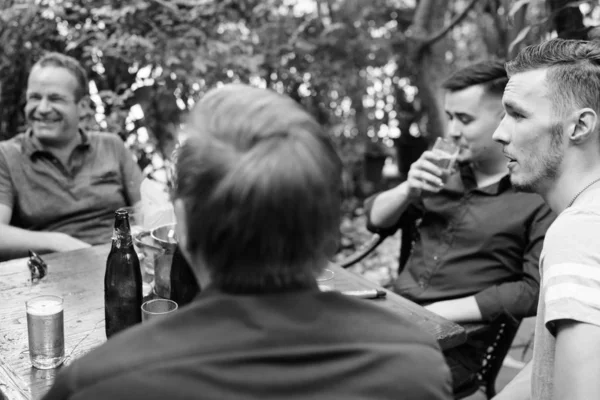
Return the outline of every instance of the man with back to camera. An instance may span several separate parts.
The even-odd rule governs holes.
[[[115,209],[132,205],[140,201],[141,171],[117,135],[88,132],[79,129],[80,114],[88,91],[86,72],[74,58],[58,53],[47,53],[31,69],[27,86],[25,113],[31,126],[28,131],[0,144],[0,254],[0,259],[26,256],[28,248],[40,253],[72,250],[110,241]]]
[[[558,216],[546,235],[540,261],[542,284],[536,322],[533,359],[496,398],[505,400],[538,399],[563,399],[576,400],[600,398],[600,299],[600,132],[600,42],[555,39],[525,48],[506,66],[510,79],[502,98],[506,115],[494,134],[494,139],[503,145],[513,185],[522,191],[539,193]]]
[[[538,195],[517,192],[510,182],[502,147],[493,141],[492,135],[503,116],[501,97],[508,80],[502,61],[483,61],[459,70],[445,82],[445,107],[449,122],[448,137],[460,147],[456,171],[443,170],[436,166],[437,154],[428,150],[412,165],[405,182],[366,201],[369,230],[390,233],[416,222],[416,233],[411,254],[394,284],[395,292],[454,322],[484,321],[491,322],[503,315],[515,320],[535,315],[539,288],[538,260],[545,233],[555,217]],[[460,393],[463,388],[471,386],[481,365],[482,355],[493,340],[497,332],[485,332],[471,336],[467,343],[445,354],[452,373],[455,393]]]
[[[45,400],[72,399],[179,399],[202,398],[239,399],[384,399],[429,400],[450,398],[450,376],[436,341],[404,319],[368,301],[319,290],[315,279],[328,264],[333,241],[337,240],[340,217],[340,161],[324,129],[295,101],[272,91],[239,85],[225,85],[206,94],[191,112],[185,131],[187,138],[178,152],[173,202],[177,221],[177,241],[203,290],[193,302],[166,317],[125,331],[63,370]]]

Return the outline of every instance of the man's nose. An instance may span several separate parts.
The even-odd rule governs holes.
[[[37,105],[36,110],[37,112],[42,113],[47,113],[51,111],[51,107],[49,102],[46,98],[42,98]]]
[[[509,141],[509,136],[505,121],[505,118],[503,118],[498,126],[494,132],[492,136],[493,140],[494,140],[504,145],[506,145]]]
[[[448,135],[453,138],[455,139],[460,137],[461,136],[461,132],[457,123],[456,120],[451,120],[448,127]]]

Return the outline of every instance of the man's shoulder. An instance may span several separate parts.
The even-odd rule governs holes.
[[[0,153],[8,154],[8,152],[16,152],[16,154],[20,154],[22,151],[22,145],[25,138],[25,133],[20,133],[9,139],[0,142]]]
[[[88,137],[91,143],[98,143],[113,146],[117,145],[124,146],[124,142],[118,134],[108,132],[90,131],[86,131],[85,133]]]
[[[110,387],[133,388],[146,379],[146,372],[151,370],[154,377],[172,377],[179,374],[199,376],[219,370],[223,362],[237,364],[240,376],[259,370],[269,374],[276,373],[278,366],[297,359],[300,353],[307,360],[318,356],[322,360],[329,356],[330,366],[339,359],[340,365],[357,365],[357,378],[365,379],[379,371],[386,374],[409,367],[416,372],[405,375],[416,378],[417,374],[430,374],[426,385],[436,384],[440,386],[447,375],[447,368],[435,340],[412,323],[366,301],[347,297],[337,293],[301,296],[303,307],[291,306],[295,296],[284,299],[284,306],[276,305],[269,299],[246,296],[213,296],[198,299],[171,316],[153,323],[137,326],[112,338],[104,345],[78,360],[61,377],[59,386],[67,387],[70,392],[82,392],[91,387]],[[372,372],[364,372],[363,367],[369,362],[377,364]],[[255,365],[253,360],[262,352],[266,358]],[[186,392],[185,387],[175,388],[171,385],[171,390],[180,394]],[[291,367],[281,372],[282,376],[294,373]],[[394,376],[383,380],[387,384],[398,379],[393,372]],[[217,386],[226,385],[226,380],[216,380]],[[289,304],[293,309],[281,316]],[[195,387],[202,387],[202,380],[195,382]],[[327,309],[313,307],[318,304],[326,305]],[[300,378],[295,383],[313,381]],[[307,317],[312,322],[306,326]],[[268,385],[268,377],[263,384]]]
[[[346,339],[353,340],[350,334],[372,343],[386,343],[402,352],[407,343],[417,349],[430,348],[439,351],[439,346],[436,340],[407,318],[383,307],[364,300],[355,298],[338,293],[328,293],[332,296],[323,299],[323,307],[329,306],[332,316],[339,328],[347,329],[350,333]],[[378,329],[371,329],[376,325]]]

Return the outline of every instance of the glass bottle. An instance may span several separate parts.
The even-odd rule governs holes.
[[[111,249],[107,259],[105,278],[105,325],[107,338],[120,331],[141,322],[142,282],[139,260],[134,248],[127,210],[120,209],[115,212],[115,222]]]

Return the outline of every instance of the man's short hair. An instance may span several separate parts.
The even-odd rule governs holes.
[[[483,85],[488,93],[502,96],[505,88],[508,81],[508,77],[502,61],[494,60],[488,60],[473,64],[459,70],[449,77],[442,85],[443,88],[451,92],[459,91],[475,85]]]
[[[89,93],[87,73],[80,63],[74,58],[58,52],[48,52],[43,56],[33,65],[32,70],[37,67],[42,67],[51,66],[64,68],[70,71],[76,78],[78,85],[75,94],[75,100],[78,101],[80,100]]]
[[[546,81],[548,85],[551,99],[557,114],[562,116],[576,108],[585,107],[591,107],[600,117],[600,44],[596,42],[577,40],[566,40],[557,38],[535,45],[529,46],[519,52],[516,58],[505,65],[510,76],[520,73],[538,69],[547,69]]]
[[[339,235],[341,162],[326,132],[296,101],[272,91],[238,84],[230,84],[208,92],[191,112],[185,130],[187,138],[178,151],[174,197],[184,200],[188,227],[188,249],[192,254],[199,255],[210,272],[213,285],[223,291],[240,293],[284,291],[312,284]]]

